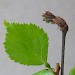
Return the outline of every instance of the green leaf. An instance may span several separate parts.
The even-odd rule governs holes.
[[[42,70],[34,74],[31,75],[57,75],[50,69],[45,69],[43,70]]]
[[[72,68],[71,69],[69,75],[75,75],[75,67],[74,67]]]
[[[24,24],[14,23],[9,23],[6,21],[4,21],[4,25],[5,25],[7,31],[5,40],[4,44],[6,51],[8,54],[10,58],[16,62],[18,62],[25,65],[39,65],[46,64],[47,62],[48,47],[48,38],[47,33],[44,32],[42,28],[40,28],[34,24],[29,23],[31,24],[22,23]]]

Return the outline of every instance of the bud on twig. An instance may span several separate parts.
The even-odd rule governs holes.
[[[51,22],[53,24],[57,24],[60,28],[61,31],[66,32],[68,31],[68,26],[64,19],[61,18],[52,14],[51,12],[47,11],[44,13],[43,13],[42,17],[43,15],[43,21],[47,21],[45,22],[50,23]]]

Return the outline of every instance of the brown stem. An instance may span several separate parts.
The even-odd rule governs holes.
[[[65,44],[66,32],[63,32],[62,30],[62,47],[61,60],[61,75],[64,75],[64,62],[65,50]]]

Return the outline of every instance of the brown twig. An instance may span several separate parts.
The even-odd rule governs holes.
[[[51,12],[47,11],[44,13],[43,13],[42,17],[43,15],[43,21],[47,21],[45,22],[50,23],[51,22],[53,24],[57,24],[60,28],[60,29],[62,32],[62,48],[61,61],[61,75],[64,75],[64,61],[65,49],[65,42],[66,34],[68,30],[68,26],[64,19],[61,18],[52,14]]]

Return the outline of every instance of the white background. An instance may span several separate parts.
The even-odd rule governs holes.
[[[23,23],[21,22],[31,23],[29,22],[34,23],[38,25],[44,29],[48,34],[49,38],[49,47],[48,62],[52,65],[50,66],[55,67],[55,64],[58,62],[60,62],[61,50],[61,32],[57,27],[56,25],[48,24],[42,21],[42,12],[48,10],[52,12],[56,15],[60,16],[60,17],[64,18],[69,26],[69,30],[67,34],[66,40],[66,44],[65,61],[65,75],[70,75],[68,74],[71,67],[75,66],[75,1],[73,0],[0,0],[0,75],[30,75],[40,70],[45,68],[44,65],[40,66],[27,66],[21,65],[12,61],[5,52],[4,49],[3,43],[5,38],[5,35],[6,31],[3,24],[4,19],[5,19],[10,22],[18,22]]]

